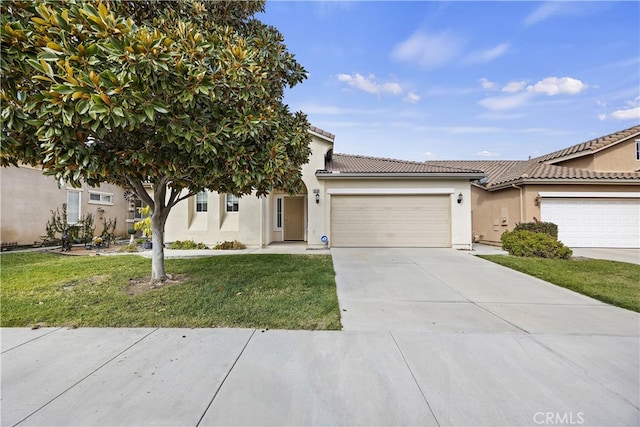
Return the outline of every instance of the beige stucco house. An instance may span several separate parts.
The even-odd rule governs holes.
[[[175,206],[169,215],[166,226],[166,242],[190,239],[209,244],[237,240],[249,246],[263,246],[275,242],[297,241],[306,243],[310,248],[362,246],[369,247],[400,247],[404,246],[470,248],[472,243],[471,212],[471,182],[486,176],[482,171],[456,167],[427,165],[423,163],[333,153],[334,135],[315,127],[310,127],[312,156],[302,168],[302,178],[305,188],[304,193],[291,195],[276,191],[265,197],[250,195],[238,198],[231,194],[203,192]]]
[[[519,222],[527,222],[535,219],[556,223],[559,228],[559,240],[571,247],[619,247],[640,248],[640,125],[581,143],[527,161],[428,161],[429,165],[481,170],[488,177],[472,184],[471,197],[474,239],[481,241],[497,243],[505,230],[510,230]]]
[[[32,244],[40,240],[46,234],[45,225],[52,216],[51,211],[67,203],[67,219],[70,224],[74,224],[86,213],[92,213],[97,234],[102,232],[102,219],[115,218],[117,222],[116,235],[127,236],[127,229],[133,222],[133,212],[129,212],[129,204],[124,196],[124,190],[117,186],[106,184],[96,188],[85,185],[80,189],[65,185],[59,187],[57,182],[53,177],[43,175],[42,169],[26,166],[0,168],[0,238],[2,242],[15,242],[19,244]]]

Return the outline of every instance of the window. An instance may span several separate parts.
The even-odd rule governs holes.
[[[635,140],[636,146],[636,160],[639,160],[640,162],[640,139],[636,139],[638,140]]]
[[[203,191],[196,194],[196,212],[207,212],[208,208],[208,196],[206,191]]]
[[[90,192],[89,195],[89,203],[102,204],[113,204],[113,195],[111,194]]]
[[[236,196],[231,194],[227,194],[226,197],[226,212],[238,212],[239,210],[239,198]]]
[[[134,220],[137,221],[144,219],[144,214],[140,213],[140,209],[144,207],[145,203],[141,200],[139,199],[135,199],[134,202]]]
[[[79,222],[80,216],[80,212],[81,192],[77,191],[69,190],[67,192],[67,224],[75,224]]]
[[[283,200],[281,197],[277,197],[279,198],[276,198],[276,202],[275,223],[275,228],[277,229],[281,229],[282,227],[282,214]]]

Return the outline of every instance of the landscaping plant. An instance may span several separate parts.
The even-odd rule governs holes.
[[[208,248],[205,244],[201,242],[197,243],[192,240],[181,241],[177,240],[179,241],[172,242],[168,247],[170,249],[180,249],[184,250],[195,249],[208,249]]]
[[[553,258],[566,259],[570,258],[572,254],[572,250],[551,236],[545,233],[541,233],[525,230],[520,230],[516,231],[506,231],[501,235],[502,247],[505,250],[511,255],[522,257],[530,257]]]

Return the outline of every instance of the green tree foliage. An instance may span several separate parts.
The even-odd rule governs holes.
[[[0,165],[5,166],[23,163],[42,166],[46,173],[73,185],[111,183],[129,188],[152,209],[154,253],[151,280],[165,280],[163,245],[165,220],[172,206],[203,189],[242,195],[255,190],[261,196],[276,188],[293,191],[301,184],[301,166],[309,160],[308,121],[303,113],[292,113],[283,102],[284,89],[296,85],[306,78],[306,72],[287,50],[280,32],[252,17],[264,8],[264,1],[161,1],[157,0],[113,1],[48,0],[36,1],[5,0],[0,3],[2,56],[0,60],[2,75],[0,98],[2,102]]]

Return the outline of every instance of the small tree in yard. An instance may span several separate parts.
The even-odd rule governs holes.
[[[307,73],[287,50],[280,32],[252,17],[264,8],[264,1],[170,1],[149,0],[127,1],[29,1],[7,0],[0,2],[2,55],[1,118],[1,166],[24,164],[41,165],[46,173],[78,187],[83,180],[92,186],[107,182],[129,188],[150,207],[153,236],[152,282],[166,280],[163,248],[165,223],[172,206],[204,189],[244,196],[254,190],[261,196],[276,188],[292,191],[301,183],[301,166],[309,160],[308,122],[302,113],[291,113],[283,101],[284,89],[302,82]]]

